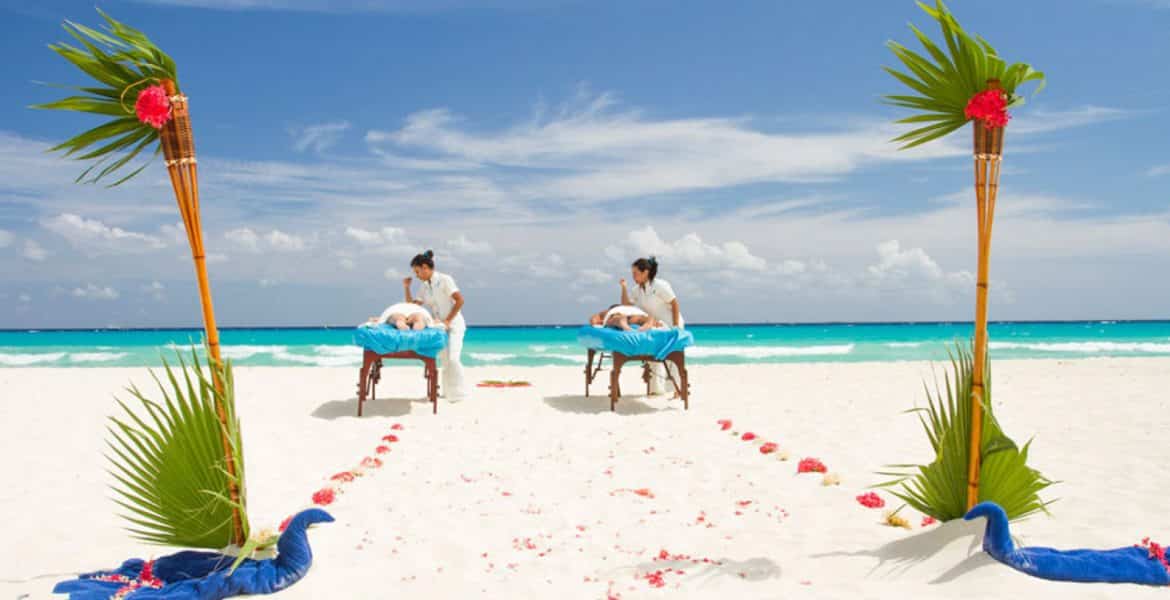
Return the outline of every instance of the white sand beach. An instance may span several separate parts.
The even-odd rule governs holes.
[[[280,598],[1012,598],[1164,598],[1166,590],[1047,582],[1017,573],[981,554],[975,528],[959,523],[921,527],[921,515],[906,509],[913,531],[881,525],[882,510],[862,508],[854,498],[881,478],[872,473],[888,463],[926,461],[929,448],[916,418],[901,412],[923,402],[922,379],[932,374],[928,363],[692,366],[692,409],[662,398],[628,397],[610,414],[603,380],[586,400],[581,368],[470,368],[468,380],[522,378],[535,384],[527,389],[478,389],[471,400],[429,412],[418,367],[389,369],[364,418],[354,417],[356,368],[237,368],[237,400],[244,431],[250,508],[254,528],[276,527],[285,516],[305,507],[332,474],[354,467],[392,432],[400,438],[378,468],[349,484],[328,509],[338,520],[309,532],[316,560],[308,576]],[[1053,513],[1014,524],[1013,531],[1024,544],[1108,548],[1136,543],[1146,536],[1169,541],[1170,415],[1166,391],[1170,359],[1003,360],[995,363],[995,407],[1006,432],[1021,443],[1034,435],[1032,464],[1060,483],[1049,490]],[[0,598],[47,598],[53,583],[77,572],[115,566],[124,558],[166,553],[127,538],[109,500],[102,450],[106,415],[115,407],[112,398],[130,381],[151,390],[147,369],[0,369],[0,429],[7,482],[0,493],[5,535],[0,564]],[[796,475],[798,459],[816,456],[842,478],[840,486],[823,487],[821,475]],[[760,435],[753,444],[718,429],[718,419],[732,419],[734,431]],[[787,462],[757,450],[767,440],[791,455]],[[640,391],[637,368],[624,372],[626,392]],[[882,492],[889,509],[899,504]]]

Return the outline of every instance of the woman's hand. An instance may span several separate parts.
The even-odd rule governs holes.
[[[403,279],[403,283],[404,287],[408,288],[410,287],[412,283],[412,277],[408,277]]]
[[[619,284],[622,289],[626,289],[627,287],[627,282],[625,278],[621,278],[619,281]]]

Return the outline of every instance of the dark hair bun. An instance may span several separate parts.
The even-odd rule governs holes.
[[[432,250],[428,249],[422,255],[426,258],[431,259],[435,256]]]
[[[655,256],[651,255],[648,260],[650,264],[655,265],[659,264]]]

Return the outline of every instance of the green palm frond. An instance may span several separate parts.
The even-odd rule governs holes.
[[[960,518],[966,513],[967,475],[971,426],[971,389],[973,365],[972,354],[957,344],[951,359],[953,376],[944,374],[945,394],[936,381],[934,394],[927,387],[928,407],[907,411],[917,413],[935,454],[935,460],[927,465],[888,465],[895,470],[879,473],[896,478],[878,486],[891,488],[890,492],[917,510],[942,521]],[[1012,520],[1045,510],[1049,502],[1041,501],[1039,493],[1054,483],[1027,465],[1029,443],[1021,449],[1003,432],[992,411],[990,370],[988,368],[984,394],[984,418],[981,444],[980,501],[990,500],[1000,504]]]
[[[932,7],[919,1],[918,6],[939,24],[944,42],[945,51],[914,25],[909,26],[926,52],[925,56],[891,40],[886,44],[902,64],[903,72],[887,66],[883,69],[907,87],[915,95],[888,95],[883,98],[889,104],[914,110],[920,114],[900,119],[896,123],[918,125],[892,141],[902,143],[901,149],[911,148],[945,136],[963,126],[968,120],[964,112],[969,99],[986,88],[988,79],[998,79],[1008,98],[1008,106],[1019,106],[1025,99],[1015,93],[1017,88],[1027,82],[1038,81],[1037,92],[1044,87],[1044,74],[1023,63],[1007,64],[984,39],[966,33],[941,0]]]
[[[239,423],[235,413],[234,385],[230,363],[222,366],[209,365],[209,369],[218,369],[223,382],[223,394],[217,393],[213,380],[203,369],[197,354],[192,350],[191,366],[180,355],[178,373],[164,361],[166,381],[162,381],[152,372],[162,396],[162,402],[151,400],[133,386],[127,390],[141,405],[137,411],[118,400],[124,414],[110,418],[107,456],[115,483],[111,486],[132,535],[140,540],[161,545],[200,548],[221,549],[231,542],[233,508],[239,508],[245,535],[249,534],[245,503],[242,447]],[[237,483],[241,493],[238,505],[230,500],[231,477],[228,472],[220,425],[216,410],[217,399],[226,412],[227,438],[231,444]]]
[[[77,178],[77,182],[94,183],[118,171],[159,139],[159,130],[137,120],[133,106],[139,92],[147,86],[168,79],[177,82],[176,63],[142,33],[113,19],[99,10],[107,25],[100,31],[67,20],[62,27],[79,43],[80,47],[66,43],[52,44],[48,47],[95,81],[93,87],[57,86],[72,90],[75,94],[57,101],[31,106],[37,109],[74,111],[114,117],[107,122],[77,135],[51,148],[52,152],[63,152],[66,157],[94,163]],[[108,186],[114,187],[130,179],[144,168],[145,164]],[[162,149],[156,145],[154,155]]]

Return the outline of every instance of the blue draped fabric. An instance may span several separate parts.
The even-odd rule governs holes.
[[[356,328],[353,334],[353,343],[366,349],[381,354],[409,351],[413,351],[420,355],[434,359],[445,347],[447,343],[447,331],[435,328],[402,331],[391,325],[383,324],[374,326],[363,325]]]
[[[293,585],[305,575],[312,563],[312,554],[305,531],[310,525],[335,520],[326,512],[315,507],[301,512],[292,518],[277,543],[278,554],[275,558],[262,560],[246,559],[233,571],[229,573],[234,557],[212,552],[184,551],[155,559],[152,565],[153,576],[164,584],[159,588],[140,588],[126,596],[126,600],[217,600],[233,596],[274,593]],[[126,584],[121,582],[100,580],[94,578],[115,575],[137,580],[146,562],[140,559],[128,559],[116,570],[85,574],[76,579],[57,583],[53,593],[68,594],[70,600],[107,600]]]
[[[695,342],[691,332],[679,328],[665,329],[654,329],[643,331],[626,331],[605,327],[587,325],[578,329],[578,340],[580,344],[589,349],[617,352],[629,356],[653,356],[657,360],[663,360],[671,353],[684,350]]]
[[[983,549],[996,560],[1024,573],[1046,579],[1079,582],[1131,583],[1158,586],[1170,585],[1170,573],[1158,559],[1151,557],[1147,548],[1131,546],[1107,550],[1060,550],[1044,547],[1028,547],[1016,548],[1011,538],[1006,514],[1000,506],[992,502],[983,502],[972,508],[964,518],[970,520],[982,517],[987,518]]]

